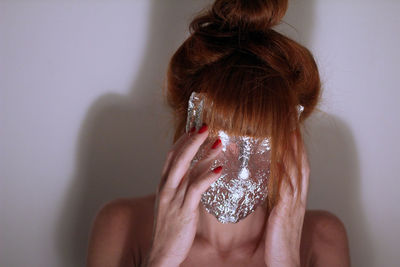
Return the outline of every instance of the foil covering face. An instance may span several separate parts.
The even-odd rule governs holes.
[[[202,195],[201,202],[207,212],[215,216],[220,223],[236,223],[251,214],[261,204],[265,201],[268,193],[267,185],[270,174],[270,138],[259,139],[246,136],[236,136],[228,135],[224,130],[219,130],[217,136],[208,136],[204,143],[200,147],[197,153],[191,163],[190,169],[199,161],[205,157],[213,142],[219,137],[222,144],[222,151],[215,159],[212,164],[211,169],[221,165],[223,168],[220,177],[214,182],[210,186]],[[186,133],[194,126],[198,130],[202,124],[202,115],[204,100],[204,95],[199,93],[193,92],[189,100],[188,107],[186,127]],[[298,106],[299,113],[301,113],[303,106]]]
[[[269,138],[263,139],[257,139],[246,136],[234,136],[228,135],[225,131],[219,130],[217,136],[208,136],[204,143],[200,147],[192,162],[191,167],[198,161],[204,158],[216,138],[219,137],[222,145],[222,151],[215,159],[211,167],[211,169],[221,165],[224,167],[220,176],[202,195],[201,202],[207,212],[215,216],[220,223],[235,223],[246,217],[254,211],[258,205],[264,201],[267,195],[267,184],[269,175],[270,153],[270,142]],[[188,114],[186,126],[186,133],[194,126],[198,129],[202,124],[202,113],[204,100],[203,96],[197,93],[193,92],[190,98],[188,108]]]

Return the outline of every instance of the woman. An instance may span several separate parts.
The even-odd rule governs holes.
[[[348,242],[344,225],[334,214],[320,210],[305,210],[310,170],[299,127],[316,107],[320,94],[320,81],[317,66],[311,53],[303,46],[271,29],[281,20],[287,9],[287,0],[216,0],[211,9],[199,14],[190,24],[191,34],[172,57],[167,74],[166,98],[174,114],[175,124],[174,144],[167,156],[156,194],[140,198],[118,199],[106,204],[99,212],[93,224],[87,259],[87,266],[311,266],[350,266]],[[271,138],[270,165],[257,167],[259,172],[270,168],[265,201],[237,220],[229,223],[220,223],[202,203],[204,194],[229,166],[211,166],[223,151],[220,140],[210,134],[222,129],[231,136],[250,136],[256,138]],[[204,124],[200,129],[184,130],[187,120],[188,102],[193,92],[203,93],[210,101],[204,104]],[[206,155],[192,166],[193,160],[201,148]],[[214,145],[203,146],[207,141],[214,140]],[[299,105],[304,108],[300,115],[296,109]]]

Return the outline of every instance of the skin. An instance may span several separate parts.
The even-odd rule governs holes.
[[[265,221],[265,211],[261,206],[245,219],[235,224],[221,224],[199,204],[201,195],[220,174],[209,171],[213,159],[221,150],[221,145],[209,150],[209,154],[189,172],[188,168],[191,160],[208,135],[208,130],[202,133],[195,132],[182,135],[169,151],[162,172],[162,176],[155,195],[151,195],[139,198],[120,198],[108,203],[100,209],[93,223],[88,250],[87,266],[250,266],[287,267],[310,266],[350,266],[348,240],[345,228],[341,220],[331,213],[321,210],[305,210],[309,179],[309,165],[303,143],[293,135],[292,142],[294,151],[300,150],[303,160],[299,190],[294,190],[297,186],[295,159],[289,159],[286,168],[288,175],[282,184],[279,201]]]

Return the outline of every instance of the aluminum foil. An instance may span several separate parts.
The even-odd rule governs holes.
[[[266,199],[267,193],[267,184],[270,171],[270,138],[260,139],[252,138],[248,136],[234,136],[228,135],[224,130],[219,130],[217,136],[209,136],[201,146],[191,163],[191,169],[197,161],[203,159],[217,137],[221,138],[222,147],[222,151],[215,159],[210,169],[223,165],[221,176],[202,194],[201,202],[207,212],[215,216],[220,223],[236,223],[249,215]],[[202,116],[204,96],[193,91],[188,104],[188,114],[186,126],[186,133],[194,126],[198,129],[202,124]]]
[[[200,147],[192,161],[190,168],[193,168],[197,162],[205,157],[213,142],[219,137],[222,144],[222,151],[215,159],[212,164],[211,169],[221,165],[223,168],[220,177],[214,182],[210,186],[202,195],[201,202],[207,212],[215,216],[220,223],[236,223],[250,215],[261,204],[265,201],[268,194],[268,190],[267,186],[270,173],[270,138],[263,139],[246,136],[237,136],[229,135],[223,130],[219,130],[217,136],[208,136],[204,143]],[[190,97],[188,105],[186,128],[187,133],[193,126],[199,129],[203,123],[202,118],[203,108],[205,96],[200,93],[193,92]],[[302,105],[298,105],[298,117],[304,109]]]

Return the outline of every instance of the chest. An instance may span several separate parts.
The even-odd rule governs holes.
[[[265,253],[264,246],[260,246],[250,257],[244,256],[247,254],[239,251],[230,254],[226,256],[222,256],[212,249],[203,247],[195,240],[186,259],[180,266],[184,267],[188,266],[192,267],[201,266],[208,266],[212,267],[214,266],[223,267],[227,266],[232,267],[239,266],[265,267],[264,255]],[[142,220],[143,224],[140,225],[140,231],[137,232],[141,233],[130,240],[134,241],[130,248],[134,259],[134,266],[139,266],[149,252],[150,250],[152,234],[152,222],[153,218],[152,217],[147,220]],[[308,232],[303,232],[302,243],[300,254],[301,262],[301,266],[311,266],[311,241]]]
[[[264,259],[264,250],[261,248],[256,251],[251,257],[246,257],[242,255],[236,255],[239,253],[234,253],[230,256],[223,257],[219,255],[214,251],[199,248],[196,244],[193,244],[188,256],[182,264],[180,264],[180,267],[202,267],[206,266],[211,267],[242,267],[240,266],[249,267],[266,267]],[[300,255],[301,257],[301,266],[306,267],[311,266],[311,259],[309,250],[303,250]],[[142,261],[144,256],[148,253],[150,248],[150,244],[146,242],[147,244],[139,250],[141,255],[137,255]],[[138,263],[133,265],[136,266],[142,266]]]
[[[251,256],[243,251],[232,252],[225,255],[221,255],[221,254],[212,249],[206,249],[194,243],[186,259],[180,266],[187,267],[207,266],[214,267],[231,267],[242,266],[249,267],[247,266],[258,267],[265,267],[264,256],[264,251],[262,247],[258,248]]]

